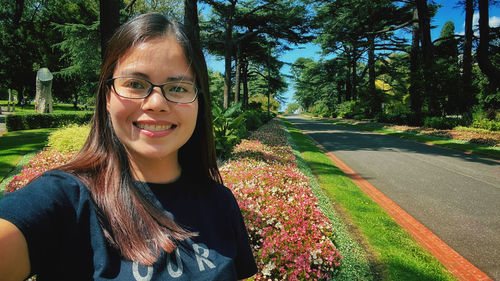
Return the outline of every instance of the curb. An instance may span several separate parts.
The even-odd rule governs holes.
[[[459,280],[470,281],[494,281],[491,278],[473,265],[444,242],[427,228],[419,222],[376,188],[347,165],[310,136],[305,131],[298,129],[305,135],[314,142],[317,147],[321,149],[336,166],[340,169],[364,192],[381,207],[404,229],[424,248],[427,250],[442,263],[445,268]]]

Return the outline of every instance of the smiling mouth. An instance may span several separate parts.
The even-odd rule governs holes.
[[[137,128],[142,129],[150,131],[163,131],[175,128],[178,125],[173,124],[165,125],[147,124],[134,122],[134,126],[139,127]]]

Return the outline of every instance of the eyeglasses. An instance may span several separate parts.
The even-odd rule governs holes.
[[[158,87],[160,88],[165,99],[171,102],[185,104],[191,103],[195,101],[198,95],[198,90],[194,84],[190,82],[180,81],[175,81],[157,85],[145,79],[133,77],[116,77],[111,79],[107,80],[108,85],[111,85],[116,94],[124,98],[135,99],[143,99],[147,97],[151,94],[154,87]]]

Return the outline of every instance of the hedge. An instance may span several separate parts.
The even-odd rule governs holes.
[[[91,120],[93,113],[89,112],[84,112],[80,113],[57,113],[35,114],[14,114],[6,116],[6,127],[8,131],[26,130],[30,129],[49,128],[55,128],[65,126],[72,124],[82,125],[89,122]]]

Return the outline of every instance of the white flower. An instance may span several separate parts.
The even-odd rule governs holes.
[[[264,267],[262,271],[263,276],[269,276],[271,275],[271,271],[275,268],[276,268],[276,265],[274,263],[270,262],[268,263],[267,263]]]

